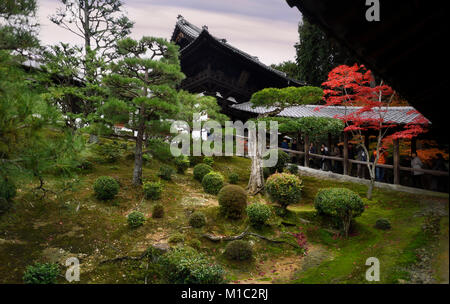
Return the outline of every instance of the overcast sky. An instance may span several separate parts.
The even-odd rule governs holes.
[[[297,27],[302,15],[296,8],[290,8],[284,0],[124,0],[124,8],[129,18],[136,23],[131,35],[135,38],[139,38],[144,35],[170,38],[174,28],[177,16],[181,14],[189,21],[198,26],[207,25],[211,34],[221,38],[226,38],[229,43],[254,56],[258,56],[261,61],[267,64],[277,63],[295,58],[295,50],[293,46],[298,40]],[[61,4],[59,0],[38,0],[39,6],[38,16],[41,26],[40,39],[44,45],[57,43],[61,41],[76,44],[82,44],[82,40],[68,31],[60,28],[49,21],[48,16],[54,13]]]

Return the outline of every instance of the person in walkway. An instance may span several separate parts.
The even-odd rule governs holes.
[[[358,164],[357,167],[357,177],[362,178],[366,178],[365,174],[366,170],[366,165],[362,164]],[[367,156],[362,146],[360,146],[358,152],[357,156],[357,160],[362,161],[367,161]]]
[[[336,157],[341,157],[341,152],[338,146],[336,145],[335,144],[332,150],[331,149],[330,155]],[[333,172],[338,173],[339,171],[339,167],[340,161],[334,160],[332,160],[331,163],[331,168]]]
[[[289,149],[289,145],[287,139],[283,139],[283,141],[281,145],[281,148],[285,149]]]
[[[323,157],[321,159],[321,164],[320,169],[324,171],[329,171],[328,160]],[[323,156],[329,156],[328,149],[325,145],[326,144],[322,144],[321,146],[320,153]]]
[[[423,164],[421,160],[418,156],[416,152],[411,153],[411,168],[413,168],[412,174],[413,180],[413,186],[419,188],[423,188],[423,178],[424,172],[414,170],[417,169],[421,169],[423,168]]]
[[[376,174],[376,181],[381,182],[383,182],[384,181],[385,169],[384,167],[376,166],[375,170]],[[387,152],[383,149],[385,148],[380,148],[380,156],[377,162],[377,164],[386,164],[386,162]],[[377,151],[375,150],[374,149],[373,158],[375,160],[377,156]]]

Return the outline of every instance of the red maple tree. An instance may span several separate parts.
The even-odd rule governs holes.
[[[414,118],[406,124],[401,125],[387,119],[387,113],[394,100],[395,92],[391,87],[387,85],[382,81],[377,85],[371,71],[367,69],[362,65],[356,64],[352,66],[342,65],[335,68],[328,74],[328,80],[323,83],[324,91],[325,105],[317,108],[319,112],[321,107],[336,106],[340,106],[345,107],[345,114],[335,116],[335,118],[341,119],[345,125],[344,132],[350,132],[354,137],[358,138],[360,147],[363,149],[367,156],[367,164],[369,171],[371,181],[367,195],[370,200],[373,188],[375,180],[375,169],[380,157],[380,150],[385,149],[385,145],[395,139],[405,138],[410,139],[426,131],[428,120],[415,110],[408,111],[407,115],[414,115]],[[364,145],[364,133],[371,131],[377,134],[377,143],[375,151],[376,156],[373,161],[369,161],[370,157],[369,148]]]

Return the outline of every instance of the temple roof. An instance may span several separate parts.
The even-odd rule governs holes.
[[[259,61],[258,57],[249,54],[235,47],[228,43],[226,39],[218,38],[209,33],[208,27],[204,26],[201,28],[193,24],[186,20],[183,16],[179,15],[177,19],[176,25],[170,41],[176,41],[177,35],[181,32],[184,36],[189,42],[186,46],[182,47],[180,51],[181,54],[185,53],[188,49],[192,47],[198,39],[196,38],[202,37],[211,38],[218,42],[219,45],[229,50],[239,56],[252,63],[257,65],[262,68],[283,78],[289,82],[287,83],[292,83],[296,85],[306,85],[304,82],[288,77],[286,73],[273,68]]]
[[[286,108],[276,116],[283,117],[297,118],[308,117],[324,117],[333,118],[344,115],[345,113],[349,114],[361,108],[361,107],[328,106],[326,107],[317,105],[304,105],[300,106],[295,106]],[[384,112],[383,115],[385,121],[400,124],[405,124],[414,122],[414,119],[420,115],[413,107],[406,106],[404,107],[387,107],[379,109]],[[252,102],[248,102],[244,103],[231,105],[231,108],[238,110],[256,114],[262,114],[273,111],[277,108],[273,107],[252,107]],[[372,112],[370,115],[376,118],[376,113]],[[378,111],[375,108],[374,111]]]

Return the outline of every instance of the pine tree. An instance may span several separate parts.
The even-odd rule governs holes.
[[[112,122],[123,120],[127,121],[127,126],[136,132],[135,159],[133,174],[133,184],[138,185],[142,183],[142,159],[144,136],[150,127],[152,121],[159,121],[166,118],[172,118],[179,109],[179,104],[176,87],[184,77],[181,71],[178,55],[178,47],[160,38],[144,37],[138,41],[128,38],[122,40],[117,43],[119,59],[116,63],[111,63],[110,68],[111,73],[104,78],[105,83],[116,98],[111,98],[98,110],[106,119]],[[124,112],[129,115],[124,117]]]

